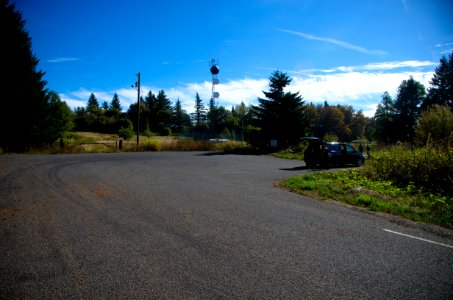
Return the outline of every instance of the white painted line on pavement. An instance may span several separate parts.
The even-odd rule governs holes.
[[[449,248],[453,249],[453,246],[451,245],[444,244],[429,240],[417,237],[402,233],[386,229],[383,229],[384,231],[395,234],[403,236],[410,238],[419,240],[430,243],[438,245]]]

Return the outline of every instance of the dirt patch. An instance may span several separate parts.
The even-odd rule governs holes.
[[[108,190],[104,188],[100,187],[95,190],[95,194],[103,198],[107,197],[110,194]]]

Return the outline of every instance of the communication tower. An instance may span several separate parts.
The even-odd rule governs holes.
[[[219,93],[215,91],[215,86],[220,83],[217,75],[218,75],[220,71],[220,69],[218,65],[218,60],[212,59],[210,63],[210,71],[212,75],[212,93],[211,100],[214,100],[215,102],[215,99],[219,98]]]

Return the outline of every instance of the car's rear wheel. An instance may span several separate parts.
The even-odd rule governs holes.
[[[359,158],[356,163],[356,166],[360,167],[361,166],[364,164],[364,159],[363,158]]]

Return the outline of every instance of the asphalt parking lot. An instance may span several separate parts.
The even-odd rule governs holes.
[[[360,298],[451,299],[453,295],[453,236],[392,218],[364,212],[343,206],[302,197],[276,187],[276,181],[307,171],[303,162],[277,159],[270,156],[230,155],[200,152],[164,152],[72,155],[0,155],[0,298],[205,298]]]

